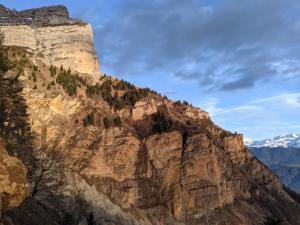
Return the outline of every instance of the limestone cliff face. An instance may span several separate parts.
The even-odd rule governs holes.
[[[93,33],[90,25],[82,22],[73,21],[68,18],[68,12],[63,13],[55,17],[60,19],[55,20],[56,23],[49,21],[45,21],[42,25],[39,23],[35,24],[29,23],[17,23],[9,21],[0,21],[0,29],[6,34],[5,45],[12,46],[17,46],[26,48],[34,53],[34,59],[38,61],[39,60],[50,66],[50,64],[59,68],[62,64],[66,68],[70,68],[79,73],[88,74],[96,80],[99,79],[100,70],[98,59],[95,52],[93,41]],[[35,17],[32,18],[52,18],[56,11],[50,13],[42,7],[42,9],[33,10]],[[28,14],[32,12],[21,12],[21,18],[28,18]],[[13,13],[10,18],[16,18]]]
[[[101,77],[98,84],[91,89],[91,83],[78,85],[74,95],[68,95],[64,86],[54,82],[50,85],[45,85],[56,79],[50,75],[49,65],[55,63],[55,58],[63,58],[60,62],[66,62],[65,68],[74,62],[73,68],[87,68],[90,58],[77,58],[78,47],[71,44],[70,37],[74,34],[77,38],[80,30],[87,26],[79,25],[35,28],[23,25],[19,28],[33,34],[19,39],[12,33],[17,31],[14,26],[2,27],[7,30],[7,43],[33,49],[35,54],[31,62],[39,68],[35,82],[32,78],[33,69],[31,65],[24,69],[24,73],[20,78],[24,86],[24,96],[27,102],[31,128],[36,138],[36,145],[54,147],[61,151],[65,165],[82,182],[84,195],[91,204],[98,208],[103,196],[110,199],[108,206],[103,208],[109,212],[112,208],[129,220],[122,224],[134,224],[161,225],[165,224],[198,225],[260,225],[264,217],[270,214],[282,220],[285,225],[300,225],[300,206],[283,189],[278,179],[245,148],[242,135],[233,134],[219,127],[212,122],[207,112],[189,105],[172,101],[148,90],[146,94],[138,98],[139,89],[133,86],[109,77]],[[88,38],[81,44],[92,46],[92,39]],[[76,185],[70,184],[68,190],[71,194]],[[96,219],[103,221],[100,215],[95,214]],[[66,36],[66,31],[75,31],[71,34]],[[124,106],[117,108],[115,102]],[[122,123],[115,123],[117,117]],[[60,55],[69,55],[65,59]],[[119,102],[120,97],[123,101]]]
[[[32,121],[32,128],[36,135],[38,145],[56,146],[63,152],[67,166],[82,178],[97,191],[109,197],[113,202],[129,212],[135,212],[131,216],[140,218],[140,224],[146,223],[155,224],[206,224],[207,222],[220,225],[229,224],[259,225],[266,214],[273,213],[287,224],[294,225],[298,224],[300,208],[283,189],[278,179],[269,170],[253,157],[249,150],[244,147],[242,135],[236,135],[226,131],[213,124],[206,112],[189,106],[177,104],[158,96],[152,95],[139,101],[132,107],[127,107],[120,111],[114,112],[103,99],[87,97],[83,88],[78,91],[77,97],[71,97],[64,93],[58,87],[51,90],[33,89],[33,83],[25,75],[22,79],[26,87],[24,91]],[[173,127],[170,131],[160,134],[151,132],[151,118],[159,111],[163,112],[174,121]],[[117,115],[121,116],[123,126],[104,128],[103,117],[113,117]],[[92,110],[95,115],[95,123],[86,127],[81,122]],[[49,79],[50,74],[44,73],[38,79]]]
[[[5,144],[4,140],[0,138],[0,211],[5,211],[10,210],[19,206],[28,194],[28,185],[26,179],[26,171],[25,167],[20,160],[14,157],[9,156],[5,148]]]

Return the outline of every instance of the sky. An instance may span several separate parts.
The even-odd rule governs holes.
[[[300,133],[300,0],[294,0],[143,0],[87,0],[83,1],[69,0],[6,0],[0,2],[7,7],[19,10],[49,5],[64,5],[68,7],[71,17],[83,19],[93,25],[95,45],[100,61],[102,72],[111,75],[127,80],[139,86],[154,89],[173,100],[186,100],[196,106],[209,112],[214,122],[226,129],[235,132],[243,133],[245,137],[257,140],[268,138],[282,134],[295,133]]]

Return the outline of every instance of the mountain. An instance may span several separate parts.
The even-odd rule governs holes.
[[[249,139],[245,139],[244,142],[246,146],[250,147],[253,153],[257,158],[268,166],[275,174],[279,176],[281,182],[296,192],[300,193],[300,134],[289,134],[287,135],[282,135],[269,139],[258,141],[253,141]]]
[[[275,148],[265,147],[260,148],[252,148],[252,152],[257,158],[268,166],[275,174],[279,176],[280,180],[287,186],[296,192],[300,193],[300,148],[287,148],[279,147]]]
[[[268,147],[273,148],[279,147],[286,148],[290,147],[291,148],[300,148],[300,134],[290,134],[286,135],[282,135],[274,137],[274,138],[257,141],[253,141],[249,139],[245,139],[245,145],[252,148]]]
[[[87,23],[70,18],[66,8],[62,6],[56,6],[17,12],[4,7],[0,8],[1,25],[0,29],[5,33],[5,49],[0,45],[0,71],[8,71],[0,74],[0,133],[7,142],[0,153],[4,158],[1,162],[6,162],[11,158],[17,164],[22,160],[23,165],[18,164],[21,172],[18,184],[12,179],[7,179],[5,187],[22,188],[22,195],[9,208],[5,203],[14,201],[15,192],[8,193],[4,188],[2,176],[15,171],[9,164],[0,168],[0,180],[1,210],[5,224],[21,225],[88,224],[160,225],[164,224],[177,225],[259,225],[269,216],[281,220],[284,225],[300,225],[300,207],[297,195],[285,188],[271,171],[253,156],[249,149],[244,146],[242,135],[229,132],[214,124],[208,113],[187,103],[174,102],[147,88],[140,88],[123,80],[101,74],[93,46],[91,28]],[[27,180],[24,182],[24,167],[26,167]]]

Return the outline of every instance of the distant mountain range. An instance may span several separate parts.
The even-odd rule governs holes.
[[[272,138],[258,141],[254,141],[249,139],[244,139],[244,144],[250,148],[255,156],[261,161],[269,167],[273,172],[279,176],[281,182],[296,192],[300,193],[300,134],[290,134],[286,135],[282,135]]]
[[[245,145],[251,148],[260,148],[264,147],[275,148],[300,148],[300,134],[289,134],[287,135],[283,135],[277,136],[273,138],[263,140],[255,141],[254,141],[250,139],[245,139],[244,141]]]

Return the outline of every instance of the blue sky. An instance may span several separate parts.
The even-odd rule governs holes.
[[[247,138],[262,139],[287,133],[300,133],[300,2],[296,0],[254,0],[250,1],[232,0],[142,0],[87,0],[83,1],[65,0],[60,1],[40,0],[9,0],[0,2],[6,6],[19,10],[47,5],[60,4],[68,6],[71,17],[83,19],[93,25],[96,49],[98,54],[103,72],[128,80],[135,84],[143,87],[147,86],[160,92],[175,100],[179,99],[188,101],[196,106],[209,111],[214,122],[230,131],[243,133]]]

